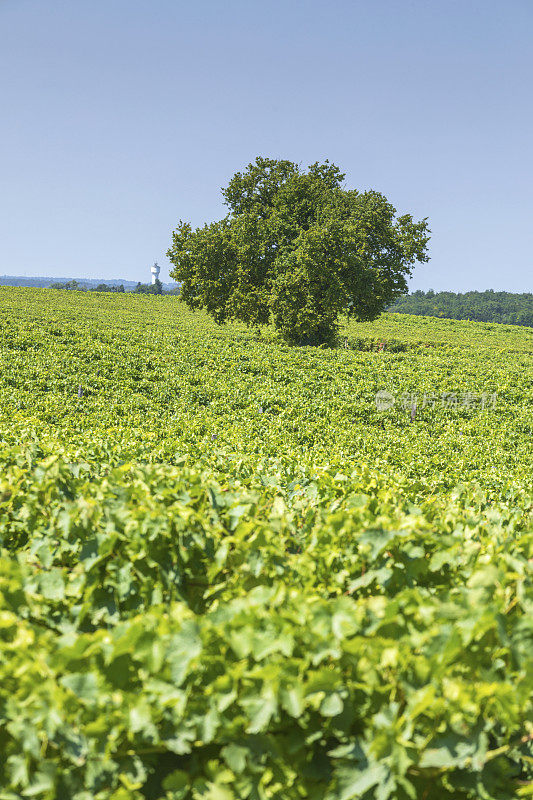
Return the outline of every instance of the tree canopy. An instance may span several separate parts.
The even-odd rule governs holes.
[[[471,320],[528,326],[533,328],[533,293],[527,293],[517,294],[487,290],[483,292],[473,291],[464,293],[440,292],[418,290],[409,295],[400,298],[389,310],[394,312],[457,319]]]
[[[350,190],[343,187],[344,176],[338,167],[328,161],[310,165],[306,172],[290,161],[258,158],[242,172],[236,173],[222,193],[230,212],[222,219],[194,230],[189,223],[180,221],[167,254],[174,266],[171,276],[181,284],[181,297],[193,309],[205,308],[219,324],[234,319],[255,327],[272,323],[287,341],[303,344],[317,344],[334,340],[337,333],[339,316],[343,314],[361,320],[371,320],[407,290],[406,279],[416,262],[427,261],[428,228],[426,218],[416,223],[409,213],[398,217],[395,209],[380,192]]]

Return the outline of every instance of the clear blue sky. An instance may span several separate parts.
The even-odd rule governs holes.
[[[529,0],[262,0],[0,0],[0,274],[149,279],[149,266],[157,258],[167,279],[169,265],[165,255],[173,229],[180,218],[198,225],[225,215],[219,188],[257,155],[292,159],[304,165],[328,158],[344,169],[349,187],[381,190],[399,211],[428,217],[433,232],[430,263],[417,267],[411,288],[462,290],[479,289],[533,290],[533,105],[530,98],[533,73],[533,1]]]

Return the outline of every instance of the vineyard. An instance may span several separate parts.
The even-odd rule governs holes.
[[[305,800],[507,800],[533,796],[533,328],[386,314],[374,323],[348,323],[339,348],[289,347],[267,330],[262,336],[236,324],[218,327],[205,315],[188,311],[176,297],[87,293],[0,287],[0,800]]]

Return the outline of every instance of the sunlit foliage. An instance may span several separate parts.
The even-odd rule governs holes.
[[[531,569],[533,562],[531,468],[533,332],[523,328],[386,315],[375,322],[347,325],[338,349],[296,348],[279,343],[271,331],[258,338],[237,324],[221,328],[172,297],[9,289],[0,292],[0,798],[99,800],[301,800],[506,799],[531,796],[533,649]],[[379,411],[374,398],[383,389],[398,399],[390,409]]]

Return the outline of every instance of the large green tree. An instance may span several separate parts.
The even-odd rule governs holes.
[[[290,161],[258,158],[241,173],[236,173],[222,193],[230,212],[223,220],[195,229],[180,220],[167,255],[175,267],[170,275],[181,284],[181,296],[192,309],[204,308],[220,323],[233,319],[255,327],[272,322],[287,341],[303,344],[316,344],[335,340],[339,317],[343,314],[361,320],[371,320],[407,290],[406,279],[417,261],[427,261],[428,228],[426,219],[415,223],[411,215],[396,216],[396,209],[377,191],[360,192],[343,188],[344,176],[333,163],[313,164],[305,172]]]

